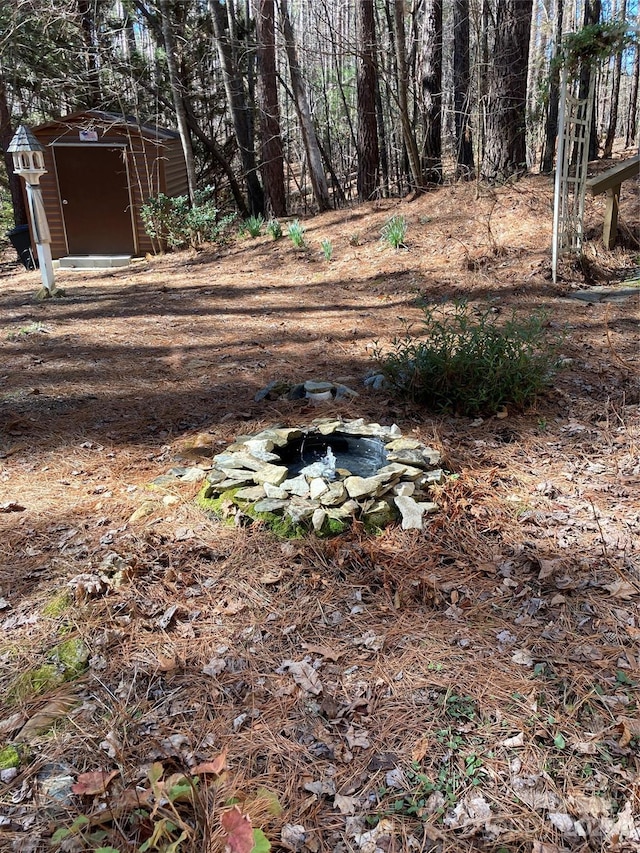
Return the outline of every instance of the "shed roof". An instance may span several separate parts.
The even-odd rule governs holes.
[[[93,121],[98,124],[108,124],[113,126],[124,127],[159,141],[179,138],[178,132],[173,130],[145,123],[140,122],[136,117],[93,109],[76,112],[39,125],[33,129],[35,132],[47,129],[53,129],[59,126],[63,126],[68,123],[74,124],[84,119]]]

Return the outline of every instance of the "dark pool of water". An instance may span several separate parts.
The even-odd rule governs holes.
[[[382,439],[373,437],[352,436],[340,433],[334,433],[328,436],[316,435],[308,435],[290,442],[285,447],[278,450],[283,464],[287,465],[291,477],[297,476],[304,467],[322,460],[327,455],[327,449],[330,447],[336,459],[336,467],[348,470],[354,475],[365,477],[372,476],[381,467],[387,464],[387,456]]]

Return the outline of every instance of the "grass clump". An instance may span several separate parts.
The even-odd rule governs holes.
[[[305,242],[304,238],[305,228],[298,220],[293,220],[288,226],[287,233],[293,244],[297,248],[301,249],[305,247]]]
[[[321,242],[321,246],[324,258],[326,261],[330,261],[332,259],[333,251],[333,247],[331,241],[327,239],[323,239]]]
[[[47,654],[45,663],[38,667],[28,670],[17,677],[7,692],[8,702],[14,703],[30,699],[78,678],[87,669],[88,650],[80,638],[68,638],[50,650]]]
[[[282,227],[279,221],[275,219],[271,219],[266,226],[266,232],[271,236],[274,241],[281,239],[283,235]]]
[[[381,370],[391,387],[401,394],[436,411],[450,411],[467,416],[492,415],[509,405],[521,408],[532,401],[548,383],[558,366],[559,338],[551,339],[547,333],[545,316],[538,313],[524,319],[513,317],[499,327],[495,315],[489,309],[478,315],[466,302],[455,303],[453,315],[426,307],[422,329],[417,337],[408,326],[403,337],[395,339],[389,352],[375,351]]]
[[[394,249],[406,248],[405,241],[408,228],[405,217],[400,215],[394,215],[386,221],[381,231],[381,239]]]
[[[264,218],[260,215],[254,215],[249,217],[242,222],[241,229],[242,233],[248,233],[253,238],[257,238],[261,234],[264,223]]]

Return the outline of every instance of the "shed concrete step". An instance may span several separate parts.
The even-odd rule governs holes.
[[[130,264],[131,259],[131,255],[83,255],[79,256],[67,256],[59,259],[59,265],[61,269],[101,269],[126,266]]]

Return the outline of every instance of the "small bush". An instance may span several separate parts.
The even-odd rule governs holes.
[[[264,222],[264,218],[260,215],[252,216],[243,221],[241,229],[244,233],[248,233],[253,238],[260,236]]]
[[[321,247],[323,252],[324,258],[326,261],[330,261],[332,259],[333,251],[333,247],[331,242],[327,239],[323,239],[321,243]]]
[[[400,215],[394,215],[387,220],[381,231],[381,239],[395,249],[402,247],[406,247],[404,242],[407,232],[407,223],[404,217]]]
[[[229,215],[221,218],[213,200],[213,188],[207,187],[196,192],[195,204],[191,207],[187,196],[170,197],[162,193],[148,199],[141,207],[141,216],[146,232],[152,239],[156,239],[165,244],[171,249],[177,249],[189,246],[196,248],[207,242],[221,242],[225,239],[228,228],[235,219],[235,215]]]
[[[522,320],[513,317],[501,326],[497,326],[495,314],[488,310],[478,316],[465,302],[455,304],[454,314],[450,315],[427,308],[421,334],[415,337],[409,326],[401,338],[394,340],[391,351],[384,353],[375,351],[382,372],[391,386],[399,393],[438,411],[448,410],[471,416],[494,414],[508,404],[522,409],[548,384],[558,365],[559,336],[549,338],[544,315],[536,314]]]
[[[273,219],[268,222],[266,228],[266,232],[271,236],[274,241],[281,239],[283,235],[282,227],[278,220]]]
[[[289,225],[287,231],[289,237],[296,248],[305,248],[305,243],[304,236],[305,230],[304,226],[297,220],[293,220]]]

